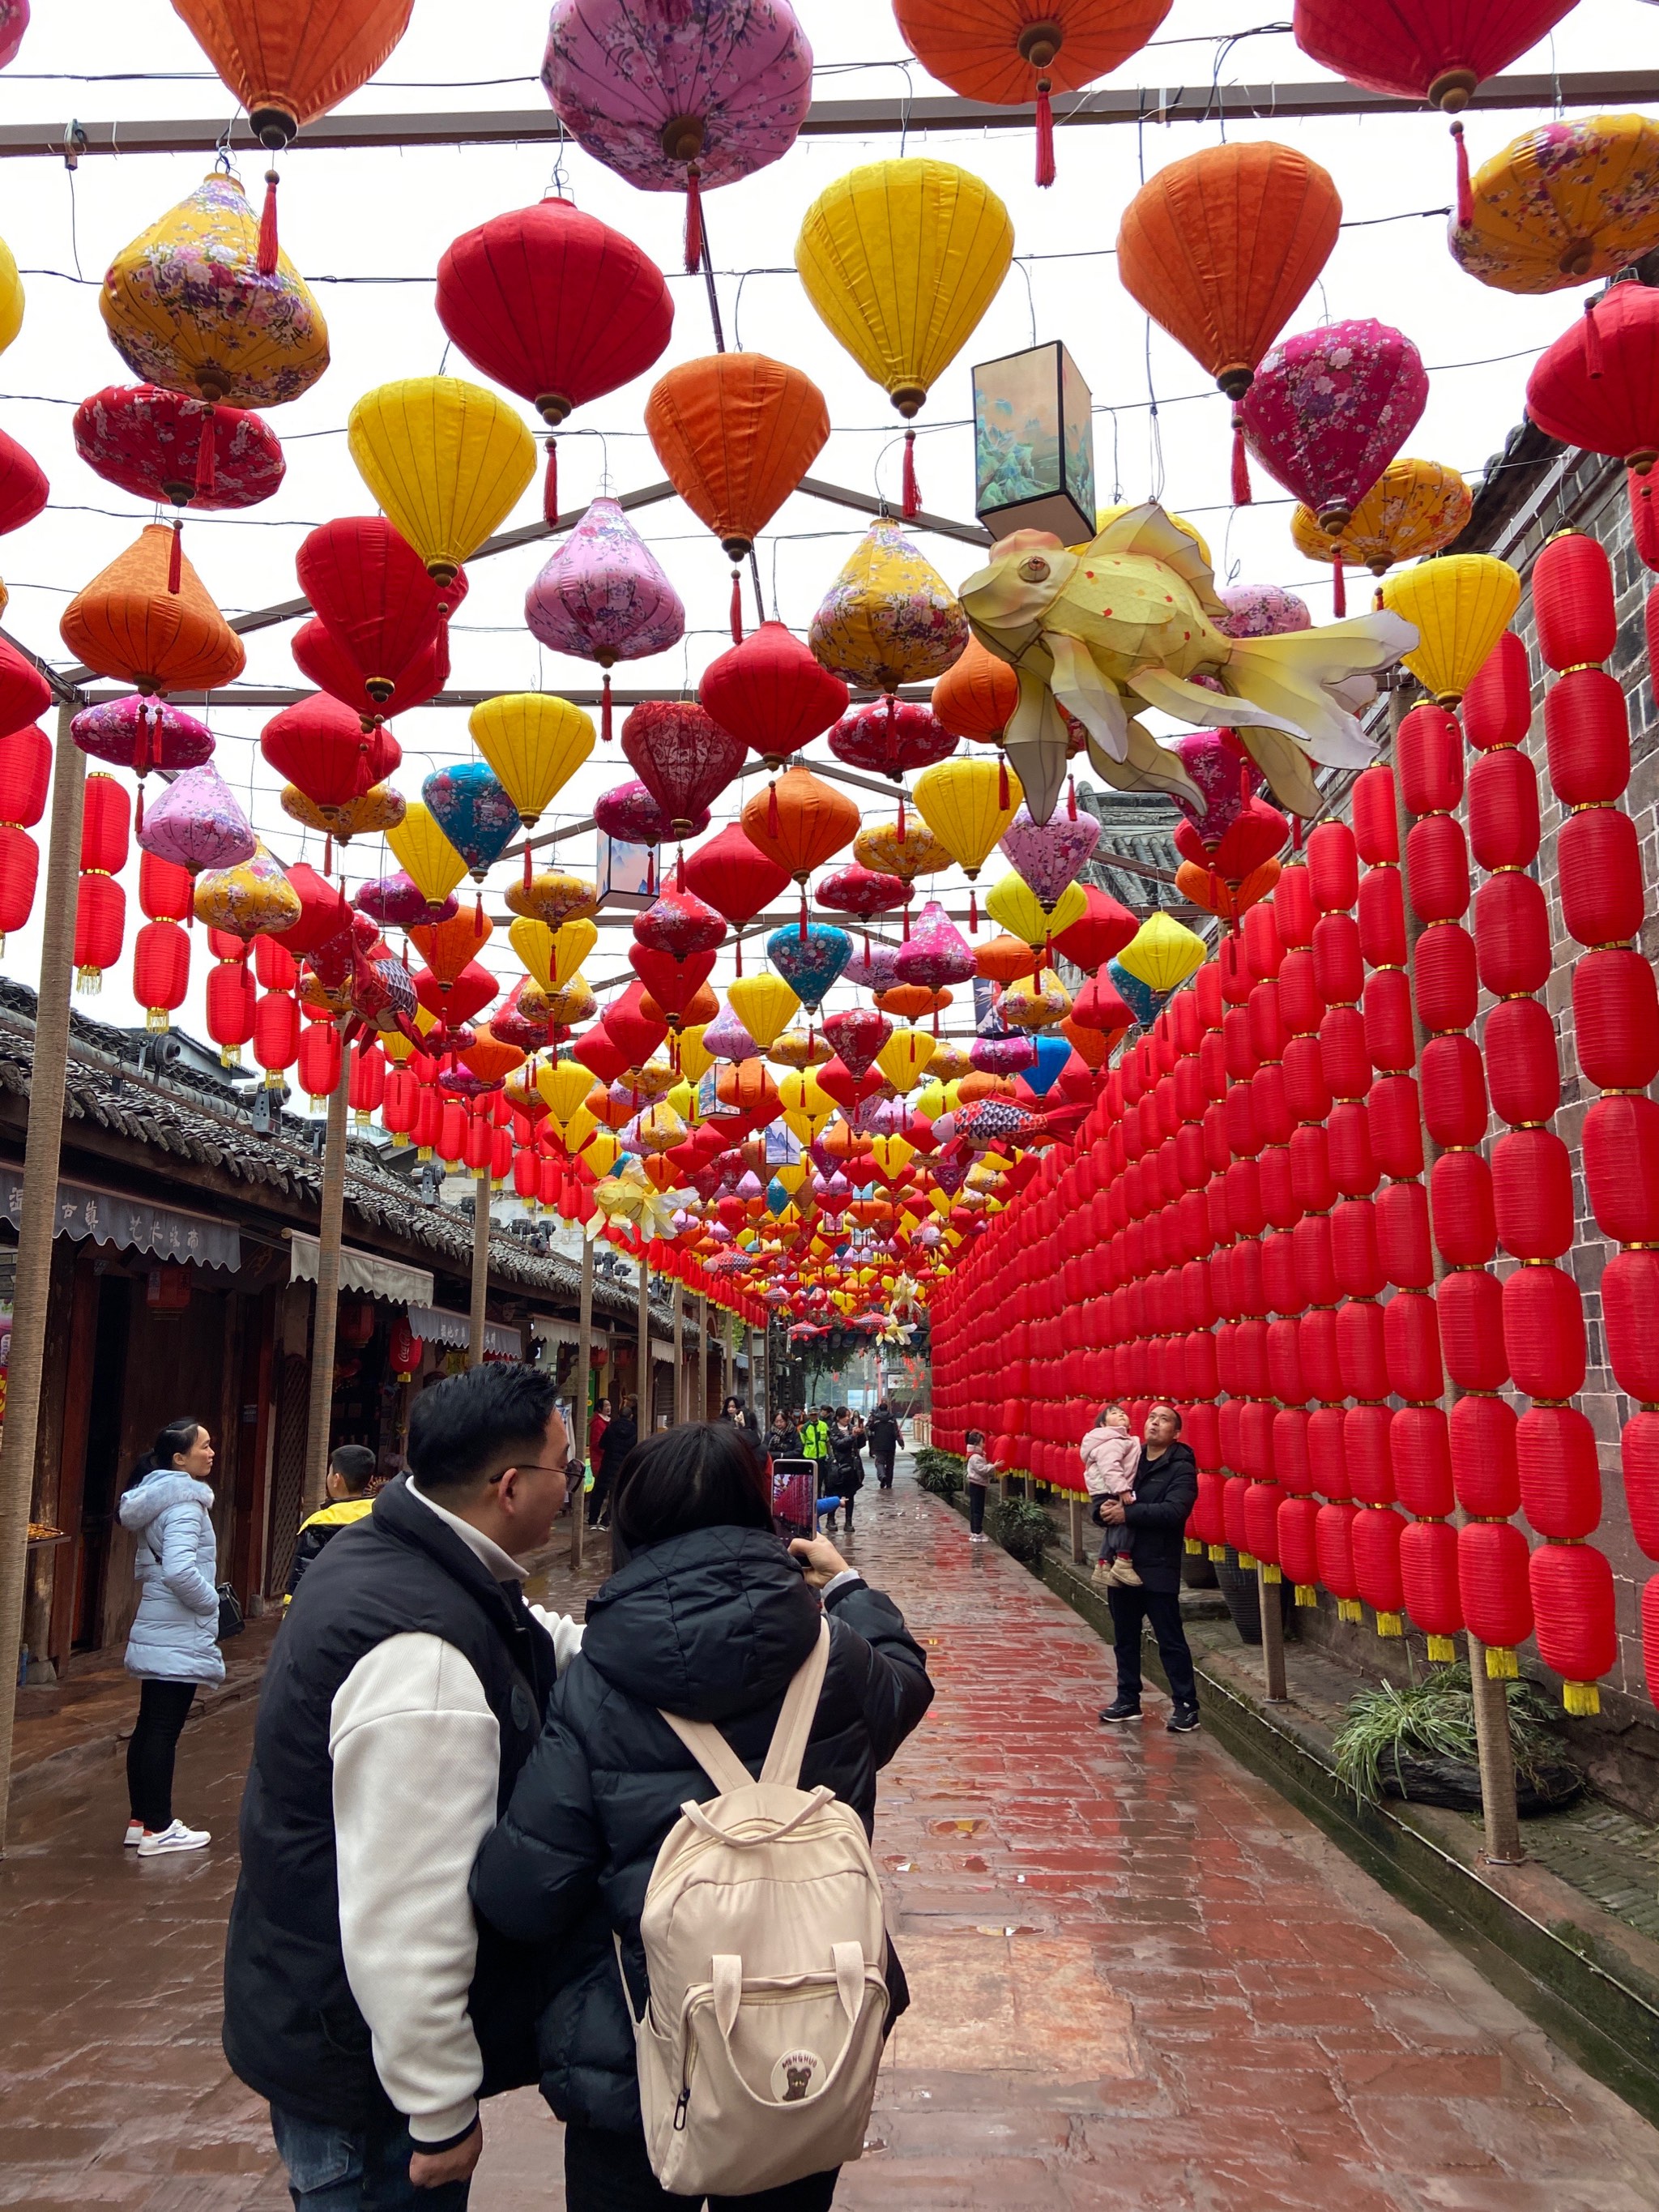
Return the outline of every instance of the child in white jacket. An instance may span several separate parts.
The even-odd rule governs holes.
[[[1109,1498],[1124,1504],[1133,1501],[1133,1483],[1140,1453],[1139,1441],[1133,1435],[1127,1410],[1115,1403],[1101,1408],[1096,1425],[1085,1433],[1079,1446],[1086,1488],[1094,1504],[1093,1516],[1098,1524],[1100,1502]],[[1141,1580],[1131,1563],[1132,1532],[1126,1524],[1107,1525],[1097,1571],[1103,1580],[1122,1586],[1139,1585]]]

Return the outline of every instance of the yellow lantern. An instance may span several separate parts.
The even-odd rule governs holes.
[[[606,1176],[622,1156],[622,1147],[613,1133],[606,1129],[599,1129],[580,1148],[585,1163],[600,1177]]]
[[[280,803],[289,817],[344,844],[355,835],[385,833],[402,822],[407,808],[403,796],[388,784],[380,784],[340,808],[319,806],[294,784],[284,785]]]
[[[184,201],[115,256],[99,295],[100,310],[114,348],[135,374],[147,381],[211,402],[264,409],[297,398],[319,378],[329,365],[328,332],[317,303],[284,253],[271,276],[258,274],[259,225],[236,178],[215,172]],[[3,273],[0,271],[0,331],[10,313]]]
[[[652,1104],[636,1118],[635,1127],[641,1150],[647,1153],[662,1153],[684,1142],[688,1133],[686,1124],[665,1097]]]
[[[952,165],[926,157],[908,157],[861,165],[832,185],[808,209],[794,249],[796,266],[807,296],[833,335],[890,400],[908,427],[936,380],[964,346],[1000,289],[1012,262],[1013,228],[1006,207],[981,179]],[[903,513],[913,516],[920,507],[914,466],[914,428],[906,427]]]
[[[907,1094],[922,1081],[933,1060],[938,1042],[927,1033],[910,1028],[899,1028],[888,1039],[878,1054],[876,1063],[884,1077],[902,1095]]]
[[[1052,967],[1037,974],[1024,977],[1007,986],[997,1004],[1006,1021],[1020,1029],[1033,1031],[1053,1028],[1069,1016],[1072,1007],[1072,997]]]
[[[1146,921],[1130,944],[1116,957],[1123,968],[1158,994],[1167,997],[1201,965],[1205,957],[1204,941],[1161,908]]]
[[[929,830],[971,881],[1012,822],[1024,796],[1018,776],[1000,761],[975,758],[953,758],[926,769],[917,779],[914,793],[916,805]]]
[[[556,932],[544,923],[519,916],[509,927],[508,941],[542,991],[550,996],[562,990],[574,978],[597,943],[599,933],[592,921],[582,918],[567,923]]]
[[[952,856],[925,825],[908,817],[902,831],[896,820],[866,823],[857,834],[852,848],[856,863],[875,872],[895,875],[908,885],[919,877],[935,873],[949,866]]]
[[[679,1036],[679,1061],[683,1073],[691,1084],[697,1084],[705,1073],[716,1064],[715,1057],[704,1048],[702,1040],[707,1024],[699,1024],[681,1030]]]
[[[378,386],[359,399],[348,417],[348,449],[361,474],[395,529],[414,548],[439,586],[447,584],[474,551],[507,518],[536,473],[536,441],[510,403],[483,387],[451,376],[405,380]]]
[[[1052,909],[1045,909],[1023,878],[1012,870],[995,883],[986,895],[986,913],[1012,936],[1036,949],[1079,921],[1087,912],[1087,899],[1081,887],[1074,882],[1066,885]]]
[[[420,801],[408,804],[403,821],[386,832],[387,842],[399,865],[431,906],[441,908],[467,875],[467,866],[427,806]]]
[[[21,331],[25,309],[25,292],[15,258],[3,241],[0,241],[0,352],[8,349]]]
[[[828,1041],[811,1030],[791,1029],[784,1031],[768,1049],[767,1055],[773,1062],[797,1071],[825,1064],[833,1054]]]
[[[958,1042],[947,1039],[932,1040],[934,1048],[927,1067],[929,1076],[937,1085],[956,1080],[971,1071],[971,1061],[968,1050]]]
[[[805,1144],[811,1144],[827,1127],[837,1111],[836,1102],[823,1091],[811,1070],[788,1073],[779,1082],[777,1089],[787,1127]]]
[[[1449,242],[1453,257],[1465,271],[1489,286],[1515,294],[1538,295],[1615,276],[1659,242],[1659,125],[1638,113],[1560,118],[1522,134],[1478,169],[1471,182],[1472,222],[1449,226]]]
[[[843,568],[813,618],[809,635],[810,648],[820,663],[852,687],[893,695],[902,684],[932,682],[956,662],[969,641],[968,622],[949,586],[890,518],[875,520]]]
[[[747,976],[734,978],[727,988],[727,1001],[761,1051],[767,1051],[799,1010],[802,1001],[782,977],[768,969]]]
[[[1455,555],[1424,563],[1384,582],[1384,605],[1416,626],[1419,641],[1415,650],[1404,655],[1404,664],[1443,706],[1455,708],[1485,662],[1519,605],[1522,582],[1514,568],[1491,555]]]
[[[915,1146],[902,1137],[896,1135],[878,1136],[873,1139],[871,1157],[880,1173],[890,1180],[896,1178],[915,1157]]]
[[[526,830],[532,830],[551,799],[592,754],[596,735],[592,720],[580,709],[559,698],[537,692],[497,696],[471,710],[468,728],[477,750],[507,793]]]
[[[550,1025],[568,1030],[577,1028],[592,1018],[597,1011],[597,1003],[592,990],[583,975],[577,972],[562,987],[543,994],[545,1018]]]
[[[505,902],[514,914],[544,923],[556,931],[569,921],[590,918],[599,910],[600,898],[596,885],[589,880],[558,870],[538,872],[526,882],[514,882],[505,891]]]
[[[1305,557],[1337,565],[1340,589],[1342,566],[1364,567],[1379,577],[1397,562],[1431,555],[1460,534],[1472,513],[1473,494],[1459,472],[1437,463],[1403,458],[1392,462],[1358,504],[1339,538],[1322,532],[1312,511],[1299,504],[1293,512],[1291,527],[1292,541]]]

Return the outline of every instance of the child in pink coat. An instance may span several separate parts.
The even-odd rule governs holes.
[[[1140,1443],[1132,1432],[1127,1411],[1115,1403],[1101,1408],[1096,1425],[1085,1433],[1079,1446],[1085,1485],[1094,1505],[1097,1522],[1099,1501],[1109,1498],[1125,1504],[1133,1501],[1133,1484],[1140,1454]],[[1121,1523],[1107,1526],[1100,1555],[1101,1579],[1123,1586],[1139,1585],[1140,1580],[1131,1562],[1132,1531]]]

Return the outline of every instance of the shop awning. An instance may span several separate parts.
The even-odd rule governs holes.
[[[408,1322],[412,1334],[423,1343],[432,1342],[461,1349],[471,1346],[471,1322],[469,1315],[428,1305],[410,1305]],[[485,1351],[515,1358],[523,1357],[523,1339],[520,1330],[489,1322],[485,1325]]]
[[[151,1255],[161,1260],[234,1271],[241,1267],[239,1229],[224,1220],[143,1201],[98,1188],[60,1181],[57,1193],[56,1233],[77,1242],[90,1239]],[[23,1180],[21,1168],[0,1166],[0,1204],[15,1228],[20,1221]]]
[[[343,1291],[372,1297],[396,1304],[426,1305],[433,1296],[434,1280],[431,1272],[342,1245],[340,1257],[340,1288]],[[317,1281],[320,1250],[317,1237],[295,1231],[290,1240],[290,1281]]]
[[[532,1335],[549,1345],[579,1346],[580,1332],[575,1322],[539,1316],[532,1316],[530,1326]],[[592,1348],[604,1349],[611,1341],[609,1330],[596,1324],[590,1331],[590,1342]]]

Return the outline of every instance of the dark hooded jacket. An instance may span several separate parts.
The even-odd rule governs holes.
[[[806,1658],[818,1632],[821,1605],[776,1536],[729,1526],[695,1531],[641,1551],[590,1600],[582,1653],[560,1679],[540,1741],[519,1779],[505,1816],[483,1845],[472,1879],[476,1909],[498,1931],[565,1944],[567,1976],[540,2019],[542,2091],[559,2118],[624,2133],[641,2127],[633,2035],[623,1999],[611,1930],[620,1936],[636,2009],[643,2010],[647,1987],[638,1923],[657,1856],[685,1800],[706,1801],[717,1793],[657,1710],[717,1724],[751,1772],[758,1776],[789,1680]],[[878,1772],[922,1717],[933,1696],[923,1656],[893,1601],[860,1582],[844,1585],[827,1600],[832,1630],[829,1668],[801,1776],[803,1788],[826,1784],[872,1829]],[[890,1973],[896,2015],[908,1999],[895,1960]]]

